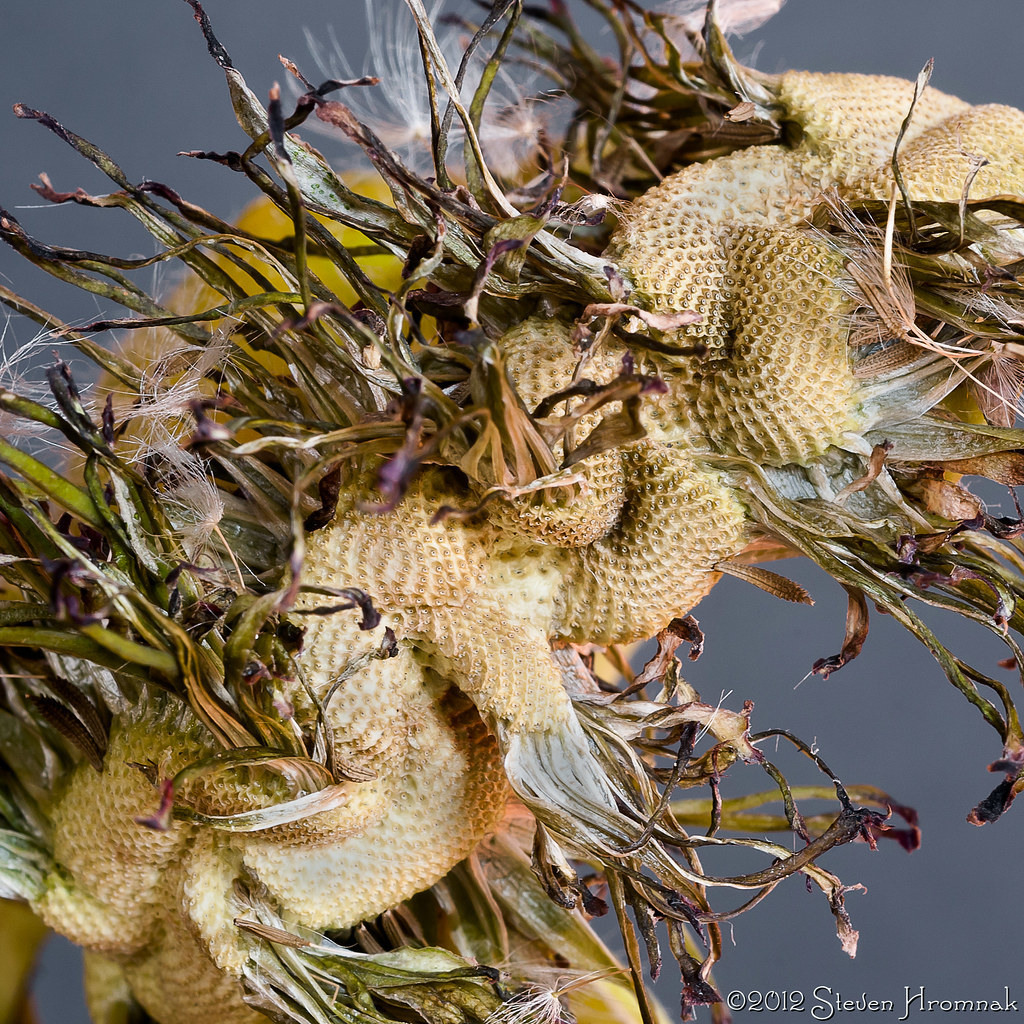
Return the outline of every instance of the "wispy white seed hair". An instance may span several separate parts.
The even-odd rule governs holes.
[[[325,78],[351,79],[363,75],[372,75],[380,79],[379,85],[346,90],[342,99],[364,123],[371,124],[376,135],[414,170],[425,171],[430,166],[431,115],[416,27],[404,4],[396,0],[364,0],[369,37],[369,49],[361,67],[355,68],[332,26],[328,28],[326,40],[307,29],[305,34],[314,63]],[[438,41],[445,53],[450,53],[457,66],[458,42],[456,29],[438,32]],[[430,12],[431,21],[437,23],[443,5],[436,1]],[[312,119],[306,124],[315,131],[323,127]]]
[[[142,462],[152,444],[162,444],[167,440],[180,440],[193,429],[195,421],[193,410],[194,403],[210,396],[214,388],[210,374],[223,362],[230,347],[230,331],[217,334],[207,345],[192,345],[172,340],[162,331],[152,340],[160,347],[154,351],[143,342],[140,350],[129,352],[129,357],[140,361],[138,387],[123,393],[111,386],[117,416],[131,419],[134,424],[126,457],[132,462]],[[131,404],[117,408],[119,400]]]
[[[371,125],[375,134],[412,169],[423,174],[430,171],[432,131],[430,104],[423,76],[422,58],[415,23],[400,0],[364,0],[370,43],[363,63],[357,69],[332,27],[324,38],[306,30],[306,39],[316,67],[323,77],[349,79],[368,74],[380,79],[378,86],[347,90],[342,99],[362,122]],[[531,92],[538,75],[526,68],[514,75],[502,67],[484,109],[479,133],[490,170],[500,176],[516,174],[535,157],[542,132],[549,131],[553,122],[554,102]],[[468,38],[456,26],[439,27],[437,39],[451,69],[457,68]],[[487,54],[479,51],[467,71],[461,97],[467,107],[479,82]],[[461,160],[464,132],[457,116],[451,123],[448,154],[453,164]],[[443,4],[440,0],[430,10],[431,21],[436,24],[442,16]],[[336,134],[332,128],[310,120],[306,126]],[[439,105],[443,111],[447,100],[438,82]]]
[[[531,79],[518,80],[503,70],[489,96],[482,115],[479,134],[487,162],[492,172],[501,177],[515,177],[537,160],[542,137],[554,138],[556,126],[564,121],[556,99],[530,93]]]
[[[206,550],[211,538],[217,531],[225,511],[224,494],[209,477],[202,459],[181,446],[179,439],[168,434],[150,439],[146,447],[146,454],[153,457],[153,462],[161,467],[160,480],[165,511],[175,527],[187,558],[192,562],[198,562]]]
[[[195,562],[206,548],[224,514],[224,495],[209,478],[203,461],[182,444],[195,428],[194,403],[210,396],[215,389],[216,368],[222,364],[230,347],[230,330],[217,333],[207,345],[193,345],[178,341],[163,330],[129,340],[133,347],[121,355],[140,366],[137,387],[122,391],[108,381],[93,400],[93,415],[98,417],[108,393],[113,397],[115,421],[130,420],[133,424],[118,452],[130,465],[160,467],[158,484],[166,501],[166,509],[188,557]]]
[[[49,330],[40,329],[30,340],[19,345],[13,336],[16,324],[27,322],[5,311],[0,331],[0,390],[10,391],[49,407],[53,407],[53,398],[42,369],[53,364],[55,350],[66,347],[66,341]],[[52,431],[44,425],[22,417],[17,417],[0,410],[0,436],[6,439],[46,437],[47,447],[60,447],[52,440]],[[80,386],[90,383],[86,378]]]
[[[49,393],[46,387],[27,378],[27,367],[36,367],[46,343],[53,338],[48,332],[41,332],[28,342],[21,345],[7,355],[7,341],[12,332],[11,315],[7,313],[0,334],[0,389],[15,392],[22,396],[44,401]],[[39,436],[50,432],[45,426],[24,418],[0,410],[0,437],[9,439]]]
[[[588,972],[568,971],[538,964],[530,964],[521,974],[529,979],[527,988],[519,992],[487,1018],[486,1024],[576,1024],[576,1018],[563,1002],[564,997],[572,992],[609,977],[623,973],[623,969],[615,967]]]
[[[719,0],[716,13],[719,27],[727,34],[742,35],[758,27],[775,15],[782,7],[786,0]],[[677,18],[691,31],[699,32],[703,26],[707,7],[707,0],[673,0],[665,5],[665,13]]]
[[[520,992],[487,1017],[486,1024],[570,1024],[575,1020],[562,1003],[557,992],[546,988]]]

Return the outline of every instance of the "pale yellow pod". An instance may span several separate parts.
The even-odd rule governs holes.
[[[500,497],[489,506],[489,519],[497,529],[509,531],[542,544],[565,548],[586,546],[607,534],[620,517],[625,496],[625,477],[621,451],[613,449],[591,457],[571,467],[572,475],[582,478],[582,483],[546,488],[542,491],[511,498]]]
[[[189,921],[173,906],[158,920],[158,938],[147,948],[145,956],[125,962],[123,970],[134,997],[149,1014],[161,1022],[186,1021],[196,1024],[263,1024],[267,1018],[244,1003],[241,979],[217,967],[197,938]]]
[[[558,730],[573,714],[559,671],[550,654],[548,628],[523,617],[509,615],[503,598],[507,596],[510,602],[527,601],[535,594],[540,612],[553,605],[562,575],[530,567],[521,572],[518,566],[510,563],[504,570],[525,585],[521,593],[497,590],[472,595],[473,612],[458,608],[412,609],[402,615],[400,621],[438,672],[458,680],[461,689],[468,694],[482,713],[508,733]]]
[[[889,162],[903,121],[910,111],[914,93],[914,82],[896,77],[847,73],[825,73],[790,71],[781,75],[779,98],[788,116],[800,126],[804,137],[799,151],[806,155],[808,171],[818,177],[821,187],[831,184],[851,185]],[[908,142],[929,129],[970,109],[966,102],[928,86],[914,105],[913,118],[903,139]]]
[[[969,196],[973,200],[1007,193],[1024,196],[1024,112],[1008,106],[991,104],[967,109],[922,133],[899,149],[899,165],[910,199],[919,201],[959,202],[970,179]],[[867,194],[887,194],[892,175],[887,167],[858,185],[858,191]]]
[[[151,829],[136,820],[154,815],[160,801],[160,792],[137,765],[153,765],[161,778],[169,778],[191,761],[214,751],[212,740],[190,714],[156,721],[141,719],[115,721],[102,773],[82,761],[53,810],[54,860],[59,866],[32,907],[51,926],[81,945],[110,954],[131,954],[150,941],[155,908],[165,899],[166,872],[180,857],[194,830],[187,823],[175,822],[166,830]],[[102,828],[96,816],[102,807]]]
[[[708,438],[719,452],[743,455],[764,465],[809,464],[858,425],[854,409],[854,383],[847,341],[852,300],[838,282],[843,273],[843,261],[833,249],[804,230],[739,227],[733,233],[727,281],[732,285],[732,302],[723,303],[729,314],[728,345],[702,356],[696,355],[681,361],[676,387],[681,388],[696,431]]]
[[[373,488],[372,477],[354,482],[344,490],[333,524],[309,536],[304,562],[304,582],[337,587],[359,587],[372,594],[382,608],[398,608],[413,604],[463,604],[466,593],[482,584],[486,573],[485,532],[454,518],[432,522],[442,505],[472,505],[473,499],[469,491],[454,491],[452,477],[438,470],[422,473],[415,486],[402,498],[401,511],[382,515],[376,510],[384,500]]]
[[[625,357],[630,356],[636,372],[660,378],[667,386],[667,393],[654,392],[644,396],[640,409],[641,421],[651,436],[666,440],[679,440],[689,434],[689,417],[683,398],[675,384],[677,369],[672,360],[641,348],[629,349],[612,333],[599,340],[591,339],[592,346],[583,357],[575,350],[572,339],[572,325],[560,319],[536,316],[528,319],[502,336],[500,342],[509,375],[528,408],[533,409],[545,398],[570,386],[577,376],[605,386],[621,374]],[[613,402],[581,418],[574,429],[577,444],[584,440],[605,415],[619,411],[620,404]],[[575,398],[568,400],[569,409],[575,409],[583,399]]]
[[[744,149],[710,162],[686,167],[643,195],[626,210],[609,246],[608,255],[627,271],[634,290],[633,299],[657,312],[694,311],[702,319],[678,332],[678,340],[699,340],[715,352],[727,347],[730,322],[730,306],[738,288],[729,267],[736,224],[763,226],[798,223],[808,212],[818,189],[804,177],[799,156],[779,146]]]
[[[627,452],[627,499],[620,525],[612,533],[577,553],[565,583],[563,619],[556,623],[555,636],[575,642],[620,643],[648,637],[697,604],[719,578],[714,565],[736,554],[746,543],[747,517],[736,493],[686,449],[648,441],[639,443]]]
[[[532,411],[543,399],[570,386],[580,357],[574,350],[571,338],[571,323],[552,317],[531,316],[501,335],[499,343],[507,371],[526,407]]]
[[[706,314],[702,323],[676,333],[675,340],[698,340],[706,344],[706,352],[674,358],[675,372],[669,380],[674,395],[662,408],[678,410],[675,421],[698,446],[704,439],[720,452],[743,455],[769,465],[806,464],[843,439],[844,433],[854,427],[852,375],[847,341],[852,303],[841,283],[843,260],[828,244],[804,229],[766,223],[768,217],[751,217],[720,222],[715,229],[718,251],[713,275],[676,271],[685,261],[701,269],[707,228],[702,220],[677,223],[674,235],[649,224],[649,234],[643,237],[632,223],[620,230],[612,247],[645,297],[657,286],[651,306],[662,313],[691,309]],[[660,205],[686,207],[689,194],[678,194],[682,181],[676,176],[656,187]],[[769,164],[777,151],[762,146],[755,154]]]
[[[557,551],[529,558],[529,547],[485,524],[474,527],[455,517],[436,523],[432,519],[442,504],[456,497],[440,488],[441,473],[426,471],[393,515],[380,515],[354,507],[340,512],[334,523],[308,537],[304,582],[337,588],[357,587],[367,592],[401,639],[413,645],[442,677],[456,683],[490,721],[499,721],[512,730],[565,719],[569,702],[547,648],[547,624],[551,619],[559,584]],[[336,657],[349,628],[338,615],[314,624],[306,647],[310,670],[316,670],[317,659]]]
[[[301,828],[270,829],[238,843],[244,863],[286,912],[316,930],[347,927],[374,916],[430,886],[470,852],[502,819],[508,791],[497,743],[468,699],[430,672],[406,669],[409,686],[362,695],[378,706],[388,700],[400,701],[403,721],[395,733],[395,749],[390,757],[377,761],[378,779],[353,786],[352,800],[337,809],[303,820]]]

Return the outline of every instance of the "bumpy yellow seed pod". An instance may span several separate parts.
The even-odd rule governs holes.
[[[1024,135],[1024,112],[1006,106],[993,104],[973,107],[919,134],[899,150],[899,165],[911,200],[924,201],[930,200],[951,201],[959,199],[970,178],[970,198],[985,198],[1005,193],[1020,194],[1024,191],[1024,169],[1021,162],[1019,141]],[[887,167],[858,184],[857,190],[867,195],[880,193],[892,179],[891,170]]]
[[[304,676],[306,685],[324,705],[339,765],[362,780],[349,784],[350,792],[340,807],[259,833],[238,847],[244,863],[286,909],[308,925],[319,930],[350,926],[393,906],[436,881],[492,831],[502,817],[508,793],[497,744],[468,699],[425,665],[418,653],[405,647],[387,660],[372,660],[341,683],[338,676],[373,644],[380,645],[383,628],[361,635],[348,616],[309,634]],[[301,718],[302,687],[286,691]]]
[[[781,76],[778,98],[790,119],[800,126],[804,137],[795,155],[807,175],[815,178],[821,188],[832,184],[851,185],[889,162],[900,128],[910,109],[914,93],[914,83],[895,77],[849,73],[835,74],[789,71]],[[962,115],[970,106],[958,98],[929,87],[923,92],[915,105],[913,118],[904,137],[906,143],[929,129]]]
[[[701,314],[701,322],[676,333],[678,340],[704,343],[707,354],[679,357],[677,386],[694,435],[707,437],[719,450],[741,454],[770,465],[807,464],[857,426],[851,405],[853,381],[846,341],[851,300],[836,281],[843,271],[841,257],[825,243],[794,226],[808,209],[784,201],[788,185],[796,184],[797,198],[813,196],[804,179],[782,173],[797,164],[777,161],[778,149],[762,147],[744,152],[743,173],[731,177],[729,191],[721,190],[721,160],[674,175],[634,204],[612,242],[611,252],[631,274],[639,298],[659,313],[691,309]],[[703,204],[703,172],[711,179],[714,202]]]
[[[684,337],[702,340],[715,353],[724,348],[731,328],[730,300],[744,284],[730,275],[730,264],[739,234],[748,226],[763,228],[796,223],[808,213],[817,189],[802,173],[801,161],[780,147],[755,147],[677,172],[636,201],[627,210],[609,248],[609,255],[630,271],[638,298],[660,313],[691,309],[702,316],[699,323],[685,329]]]
[[[148,947],[146,954],[123,965],[95,953],[86,952],[84,978],[86,1000],[92,1019],[100,1024],[128,1020],[137,1003],[156,1020],[176,1020],[216,1021],[220,1024],[263,1024],[267,1018],[243,1003],[241,983],[233,974],[218,967],[185,922],[172,912],[162,921],[159,938]],[[229,903],[222,900],[216,909],[229,907]],[[213,919],[220,921],[224,913],[218,912]],[[211,900],[209,910],[215,909]]]
[[[640,407],[641,421],[650,439],[671,442],[694,437],[691,405],[684,390],[691,370],[662,356],[642,351],[629,352],[613,334],[582,356],[574,347],[570,325],[559,319],[531,317],[502,337],[501,346],[506,356],[506,367],[527,407],[536,407],[546,397],[570,387],[578,376],[604,386],[620,375],[627,352],[633,357],[637,371],[660,377],[668,387],[665,393],[646,396]],[[590,413],[580,418],[575,429],[576,443],[582,442],[599,423],[604,411],[617,412],[618,403],[611,403],[599,413]],[[567,402],[569,410],[576,408],[582,400],[574,397]]]
[[[55,860],[64,869],[54,875],[33,908],[45,921],[85,947],[109,954],[134,954],[151,940],[156,907],[166,900],[166,870],[179,860],[191,834],[191,826],[178,822],[164,832],[143,827],[135,819],[152,815],[159,797],[156,789],[136,765],[156,764],[165,778],[213,749],[209,739],[190,713],[166,718],[161,722],[124,721],[113,731],[102,774],[86,764],[79,765],[53,811]],[[96,807],[105,807],[103,835],[97,835]]]
[[[143,718],[120,723],[102,773],[81,765],[54,811],[56,857],[62,868],[33,907],[45,920],[82,945],[110,959],[93,984],[99,1004],[121,969],[136,998],[159,1019],[169,1020],[174,1007],[200,1021],[219,1019],[217,1007],[237,1007],[233,1022],[261,1019],[242,1005],[238,975],[246,961],[245,941],[232,922],[239,912],[230,891],[243,869],[265,886],[284,912],[317,929],[347,927],[393,906],[436,881],[492,831],[504,813],[508,788],[496,743],[470,701],[404,651],[385,661],[374,661],[353,676],[336,698],[326,699],[338,673],[336,644],[330,670],[311,657],[306,683],[325,702],[340,764],[363,775],[339,807],[252,834],[224,834],[179,822],[157,831],[137,820],[151,815],[159,792],[138,766],[153,765],[163,778],[214,749],[191,714],[183,712],[158,727]],[[186,786],[180,796],[203,814],[234,814],[294,796],[232,782]],[[99,836],[96,830],[97,789],[102,790],[108,828]],[[297,683],[291,696],[301,717],[303,690]],[[181,996],[177,1003],[166,988],[170,977]],[[356,656],[358,641],[346,646]]]
[[[747,534],[742,503],[692,451],[691,440],[702,435],[693,397],[694,364],[675,366],[664,356],[641,353],[642,369],[660,376],[668,383],[668,393],[643,402],[640,413],[650,439],[622,449],[608,451],[573,466],[586,480],[587,491],[571,502],[517,500],[491,517],[506,529],[553,545],[576,549],[561,556],[565,577],[550,635],[575,642],[623,642],[644,638],[702,599],[717,579],[712,566],[742,549]],[[574,350],[568,324],[554,319],[531,318],[500,339],[508,370],[528,406],[570,386],[577,375],[607,385],[620,370],[627,350],[615,338],[608,339],[582,363]],[[599,424],[599,416],[591,413],[578,423],[578,441]],[[574,520],[589,518],[591,528],[583,543],[582,529]]]
[[[556,552],[545,558],[524,558],[522,548],[500,546],[487,526],[470,527],[454,519],[435,524],[432,518],[442,502],[453,497],[443,486],[444,474],[426,474],[392,516],[360,511],[356,503],[340,510],[335,523],[309,537],[305,570],[306,581],[320,586],[359,587],[372,592],[377,607],[400,636],[411,640],[440,675],[455,681],[485,715],[512,728],[539,728],[564,721],[569,709],[558,671],[549,657],[544,624],[552,619],[560,585]],[[322,671],[337,672],[336,651],[344,646],[348,626],[335,615],[314,625],[308,642],[309,659],[328,658]]]
[[[746,522],[740,499],[686,449],[643,441],[626,453],[627,497],[618,526],[606,536],[578,552],[565,591],[565,610],[555,629],[557,637],[578,642],[618,643],[647,637],[699,602],[718,579],[713,566],[737,553],[746,541]]]
[[[121,970],[133,996],[146,1011],[159,1020],[185,1020],[219,1022],[223,1024],[260,1024],[265,1018],[248,1007],[241,998],[242,986],[238,978],[210,958],[202,936],[197,936],[194,922],[173,907],[158,923],[158,936],[143,956],[126,963]],[[224,912],[232,907],[227,890],[204,906],[211,909],[215,904],[220,912],[210,919],[226,929],[235,930]]]
[[[542,544],[558,547],[583,547],[601,538],[613,528],[621,513],[626,494],[621,452],[609,451],[588,458],[573,466],[571,476],[582,478],[582,484],[550,487],[539,493],[494,501],[489,509],[489,521],[498,529],[507,529],[524,538],[531,538]]]
[[[790,72],[780,77],[778,97],[788,116],[803,129],[796,147],[760,146],[683,170],[642,196],[626,211],[608,249],[635,285],[634,299],[659,313],[693,309],[702,320],[676,333],[678,341],[706,345],[707,354],[683,357],[673,388],[681,388],[691,439],[727,454],[739,454],[765,465],[810,464],[832,446],[844,445],[865,426],[848,345],[849,316],[857,305],[855,284],[843,275],[848,254],[812,232],[803,221],[824,188],[837,188],[841,197],[888,199],[893,185],[890,163],[899,129],[912,104],[914,84],[888,77]],[[1023,190],[1018,141],[1024,131],[1024,113],[1000,105],[973,108],[952,96],[928,88],[918,99],[900,151],[900,164],[912,199],[959,201],[972,170],[970,153],[989,160],[971,184],[972,197]]]
[[[793,229],[745,229],[735,235],[726,282],[731,287],[732,299],[721,304],[728,311],[727,344],[714,347],[709,354],[685,360],[680,382],[693,417],[694,430],[710,439],[719,450],[741,454],[765,465],[808,464],[858,425],[852,407],[853,381],[847,344],[849,297],[835,282],[842,270],[841,260],[824,244]]]

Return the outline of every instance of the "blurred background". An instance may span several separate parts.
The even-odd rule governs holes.
[[[1004,986],[1024,1001],[1019,942],[1023,807],[981,830],[965,823],[966,814],[999,780],[984,769],[999,753],[997,736],[949,686],[927,653],[893,624],[876,615],[863,655],[829,679],[804,678],[815,659],[838,652],[843,637],[845,594],[811,565],[786,561],[773,567],[805,584],[817,602],[813,608],[788,606],[728,578],[695,610],[707,637],[705,655],[685,672],[707,702],[755,700],[754,727],[784,726],[814,745],[846,783],[873,783],[920,812],[924,846],[911,856],[889,841],[875,853],[858,843],[831,852],[823,865],[868,891],[849,893],[846,903],[862,939],[856,960],[842,954],[825,901],[795,877],[726,929],[726,957],[716,976],[723,992],[803,992],[805,1012],[826,1020],[837,997],[894,1000],[893,1021],[902,1014],[906,989],[933,999],[1003,998]],[[143,0],[114,7],[106,0],[5,0],[0,86],[0,203],[40,240],[129,256],[152,253],[151,239],[125,213],[42,204],[28,186],[44,171],[58,190],[109,191],[109,181],[45,129],[5,113],[15,101],[46,111],[114,156],[132,180],[156,179],[225,218],[237,214],[252,195],[247,181],[222,167],[175,156],[180,150],[240,148],[246,140],[232,118],[222,75],[209,57],[190,10],[181,0]],[[913,78],[930,56],[935,58],[934,86],[975,103],[998,102],[1024,107],[1019,0],[789,0],[775,19],[733,44],[740,59],[768,72],[794,67],[893,74]],[[288,55],[317,79],[304,29],[325,42],[332,27],[356,72],[377,70],[367,61],[369,24],[362,0],[305,0],[287,5],[263,0],[206,0],[215,30],[258,96],[285,76],[276,55]],[[34,988],[46,1024],[86,1024],[77,952],[57,938],[47,945]],[[74,324],[111,311],[0,249],[0,281]],[[984,631],[930,617],[946,643],[994,675],[1003,652]],[[0,315],[4,359],[34,337],[33,325]],[[811,763],[769,750],[794,782],[819,782]],[[659,991],[671,1011],[677,1003],[678,977],[667,965]],[[342,153],[341,145],[319,136],[311,140],[328,156]],[[736,789],[767,788],[763,777],[736,778]]]

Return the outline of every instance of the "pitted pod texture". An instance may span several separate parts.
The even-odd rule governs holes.
[[[681,440],[671,444],[648,439],[608,453],[597,465],[618,461],[615,474],[593,472],[588,481],[594,496],[619,509],[614,517],[599,509],[600,534],[584,545],[563,539],[566,515],[578,506],[506,504],[493,521],[473,527],[454,519],[433,523],[429,494],[438,500],[440,475],[423,481],[392,516],[381,517],[350,507],[332,525],[308,538],[306,581],[329,587],[360,587],[372,595],[385,618],[440,674],[456,683],[485,716],[510,733],[558,729],[572,711],[550,651],[550,640],[621,642],[646,637],[698,603],[715,581],[715,564],[739,552],[746,540],[746,522],[740,498]],[[435,584],[427,600],[410,593],[394,579],[432,579],[444,572],[445,561],[456,546],[469,565],[462,592],[447,589],[447,581]],[[336,648],[334,616],[314,625],[309,659]],[[577,515],[591,509],[591,498],[581,498]],[[541,339],[548,346],[557,334]]]
[[[1024,163],[1021,158],[1021,140],[1024,136],[1024,111],[1001,105],[986,105],[970,108],[955,118],[945,121],[922,133],[900,150],[900,169],[911,200],[958,200],[968,179],[975,170],[974,164],[984,161],[970,182],[969,197],[977,199],[1008,193],[1016,195],[1024,194]],[[892,181],[890,168],[884,168],[858,187],[865,194],[877,194]]]
[[[160,801],[157,789],[136,765],[154,764],[165,778],[213,750],[208,737],[189,714],[143,724],[126,719],[114,724],[102,774],[85,764],[79,765],[53,811],[55,864],[59,865],[34,908],[46,923],[83,947],[110,954],[132,954],[145,945],[151,937],[158,906],[166,901],[169,869],[180,859],[193,834],[192,827],[179,821],[163,832],[138,825],[136,818],[153,815]],[[105,808],[101,827],[96,815],[99,807]]]
[[[843,276],[845,253],[810,231],[804,222],[820,192],[834,188],[840,197],[888,200],[893,185],[891,160],[898,133],[913,99],[914,83],[888,77],[790,72],[780,77],[778,95],[787,119],[801,127],[799,144],[752,147],[678,172],[638,199],[625,213],[608,250],[634,284],[633,300],[661,313],[695,310],[703,319],[677,333],[678,342],[706,345],[706,355],[678,357],[693,444],[705,440],[722,453],[743,455],[766,465],[808,464],[863,426],[847,348],[850,315],[858,304],[854,283]],[[1024,172],[1019,158],[1024,112],[997,105],[974,107],[928,87],[920,97],[898,153],[911,199],[958,202],[972,171],[971,153],[988,161],[969,185],[971,198],[1024,190]]]
[[[86,1001],[94,1021],[131,1020],[129,1008],[136,1000],[154,1020],[162,1022],[194,1021],[221,1024],[264,1024],[267,1018],[244,1003],[241,981],[230,972],[220,969],[206,953],[189,922],[173,913],[168,913],[161,921],[144,953],[123,964],[95,953],[86,952],[84,977]]]
[[[309,536],[303,575],[307,583],[332,587],[357,587],[366,591],[397,634],[413,645],[429,665],[464,691],[484,716],[517,730],[556,727],[571,713],[559,672],[548,651],[543,627],[552,617],[560,582],[557,550],[545,556],[529,557],[527,545],[504,546],[510,539],[486,524],[474,527],[452,517],[436,524],[432,519],[442,504],[473,504],[468,492],[456,498],[442,471],[427,471],[393,514],[383,515],[360,510],[358,499],[339,509],[335,523]],[[317,673],[316,658],[326,659],[323,671],[337,671],[334,652],[350,626],[338,615],[312,622],[305,654]],[[363,499],[374,501],[371,491]]]
[[[243,1022],[261,1019],[243,1006],[238,977],[246,961],[246,940],[232,922],[241,911],[232,898],[233,882],[244,874],[266,888],[282,913],[316,929],[345,927],[374,916],[434,883],[496,827],[507,801],[508,787],[496,741],[470,700],[403,646],[393,658],[368,660],[336,687],[337,676],[355,659],[379,647],[383,630],[360,634],[350,613],[335,616],[334,646],[324,652],[314,630],[308,659],[304,682],[325,705],[339,764],[373,778],[341,784],[349,790],[339,807],[258,832],[234,833],[177,821],[161,832],[136,821],[154,814],[161,794],[139,766],[151,765],[161,780],[216,750],[211,738],[187,710],[156,722],[142,716],[117,722],[102,773],[80,764],[54,810],[56,868],[34,909],[54,928],[104,958],[106,982],[123,976],[137,999],[156,1019]],[[231,814],[262,807],[297,796],[275,781],[241,770],[183,785],[180,797],[204,814]],[[285,694],[300,721],[316,713],[304,688],[297,680]],[[100,790],[105,820],[95,820]]]
[[[396,690],[393,679],[380,679],[394,698],[402,702],[402,723],[394,732],[394,749],[389,760],[380,761],[378,780],[354,785],[353,801],[332,812],[300,822],[301,832],[292,827],[256,835],[242,849],[244,865],[268,888],[273,898],[308,927],[323,930],[351,924],[373,917],[432,884],[472,851],[478,842],[497,826],[508,795],[496,743],[467,699],[412,663],[404,670],[394,667],[412,685]],[[382,694],[371,689],[361,696],[369,705],[380,706]]]
[[[742,550],[747,536],[743,508],[736,496],[685,449],[643,441],[625,453],[627,495],[619,525],[605,537],[578,552],[566,590],[566,606],[563,619],[556,627],[559,638],[577,642],[618,643],[649,636],[698,603],[718,580],[714,565]]]
[[[572,476],[580,478],[581,483],[547,487],[540,491],[511,498],[500,498],[492,502],[489,511],[489,520],[499,529],[503,527],[527,538],[534,538],[538,543],[560,547],[583,547],[601,538],[611,530],[620,517],[625,500],[626,484],[621,451],[610,450],[581,461],[572,467]]]
[[[677,387],[683,388],[695,431],[720,451],[739,454],[765,465],[808,464],[858,426],[854,408],[854,383],[847,342],[849,298],[836,283],[843,266],[834,252],[811,236],[784,229],[749,227],[736,234],[727,265],[732,329],[729,346],[685,360]]]
[[[528,408],[535,408],[546,397],[567,388],[581,378],[603,385],[610,383],[621,372],[624,357],[631,354],[638,372],[659,377],[667,386],[667,393],[647,395],[640,408],[640,417],[648,436],[653,440],[672,442],[688,439],[699,443],[685,386],[691,371],[660,354],[640,350],[628,353],[626,347],[612,334],[584,354],[576,351],[573,343],[571,325],[559,318],[529,317],[501,338],[508,372]],[[581,417],[576,427],[576,442],[583,441],[599,423],[603,414],[620,410],[618,403],[610,403],[604,410]],[[577,397],[566,402],[570,409],[576,409],[584,399]],[[575,467],[592,478],[595,474],[585,465]]]
[[[692,309],[701,314],[702,321],[677,333],[679,342],[701,343],[706,353],[677,357],[678,377],[671,382],[688,414],[691,438],[708,440],[719,452],[742,455],[769,465],[808,464],[856,426],[853,404],[853,380],[847,343],[850,300],[840,281],[843,260],[823,241],[784,222],[809,208],[789,208],[779,200],[779,169],[774,165],[777,147],[760,147],[741,153],[743,170],[714,204],[700,203],[703,167],[691,168],[669,179],[635,203],[612,244],[611,254],[630,272],[640,300],[661,313]],[[721,176],[713,162],[708,173],[718,183]]]
[[[761,146],[733,153],[709,163],[689,166],[646,193],[627,210],[609,248],[609,255],[629,271],[636,289],[635,296],[660,313],[688,309],[700,314],[702,320],[685,329],[684,337],[703,342],[712,358],[728,351],[735,326],[733,299],[738,286],[760,287],[762,281],[737,282],[729,267],[734,251],[744,245],[745,229],[777,227],[799,223],[810,211],[817,189],[813,180],[806,178],[797,155],[778,146]]]
[[[153,941],[142,955],[127,962],[122,969],[134,997],[148,1014],[160,1022],[181,1021],[214,1022],[218,1024],[261,1024],[266,1018],[249,1007],[243,1002],[241,982],[231,972],[220,968],[211,958],[196,933],[193,921],[183,916],[172,905],[161,918]],[[227,893],[220,894],[222,906],[230,906]],[[232,934],[238,930],[228,920]]]
[[[821,188],[830,184],[853,185],[889,163],[903,121],[910,109],[914,94],[914,83],[900,78],[849,73],[822,73],[791,71],[781,75],[779,98],[789,118],[800,126],[804,140],[794,153],[805,173],[817,180]],[[971,108],[968,103],[928,86],[915,104],[913,118],[904,136],[904,146],[923,132],[943,123],[952,123]]]

